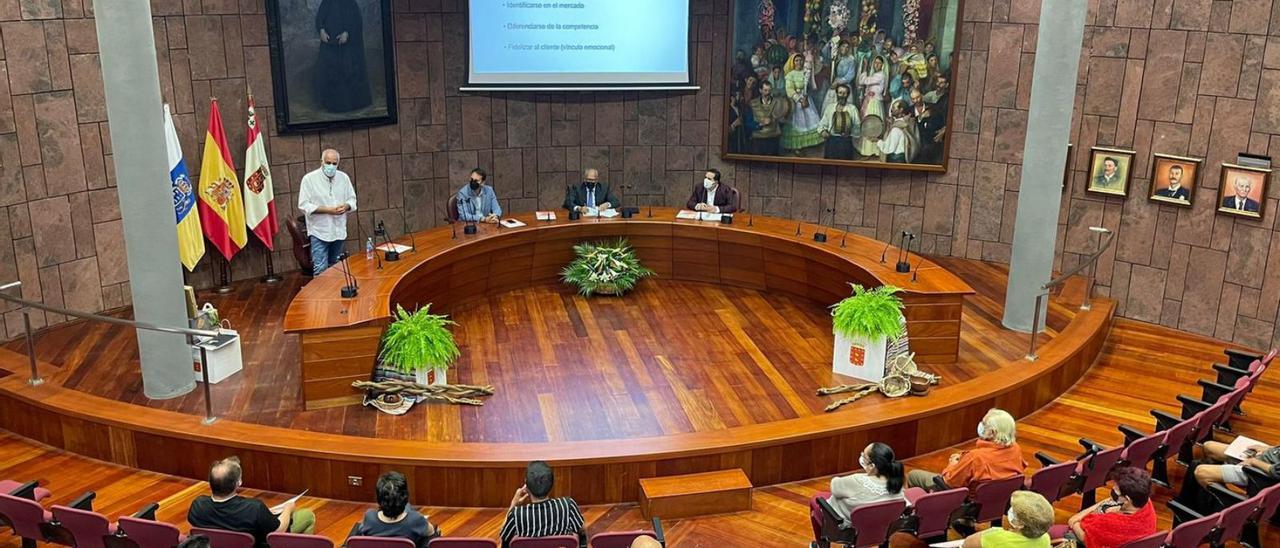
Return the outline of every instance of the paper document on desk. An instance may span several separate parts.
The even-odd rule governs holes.
[[[526,226],[526,224],[516,219],[508,218],[500,221],[501,225],[508,228],[517,228]]]
[[[389,244],[386,243],[379,245],[375,248],[380,251],[394,251],[398,253],[406,252],[411,250],[411,247],[406,245],[391,243]]]
[[[606,209],[602,210],[593,207],[589,207],[586,216],[591,217],[596,217],[611,218],[619,216],[621,214],[615,209]]]
[[[964,543],[964,539],[958,539],[958,540],[935,543],[929,545],[930,548],[960,548]]]
[[[1264,446],[1268,444],[1243,436],[1237,436],[1224,451],[1225,455],[1242,461],[1248,458],[1257,456],[1250,448],[1261,445]]]
[[[271,507],[270,510],[273,514],[279,514],[283,511],[283,507],[288,504],[295,503],[310,490],[304,490],[304,491],[282,503],[278,505]]]
[[[681,210],[677,215],[677,219],[695,220],[719,222],[723,215],[719,213],[710,213],[687,210]]]
[[[553,211],[536,211],[536,219],[540,221],[549,221],[556,220],[556,213]]]

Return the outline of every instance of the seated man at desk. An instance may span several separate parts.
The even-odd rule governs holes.
[[[466,222],[476,222],[497,223],[502,215],[502,210],[496,198],[496,194],[492,187],[485,184],[488,175],[482,168],[474,168],[469,175],[470,179],[468,184],[460,189],[456,196],[459,220]]]
[[[721,174],[719,170],[710,168],[705,171],[702,185],[696,187],[686,203],[686,208],[694,211],[710,213],[721,213],[730,214],[736,211],[733,202],[733,189],[721,183]]]
[[[584,171],[584,180],[580,185],[568,187],[563,207],[567,210],[587,213],[592,208],[603,210],[621,207],[618,198],[613,194],[609,185],[599,181],[598,169],[590,168]]]

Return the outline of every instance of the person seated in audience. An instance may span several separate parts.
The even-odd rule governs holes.
[[[516,537],[543,537],[563,535],[577,535],[581,539],[586,537],[585,521],[576,502],[570,497],[549,498],[554,484],[554,473],[550,466],[542,461],[533,461],[527,465],[525,484],[516,490],[500,534],[501,541],[504,548]]]
[[[969,535],[964,541],[963,548],[1047,548],[1051,545],[1048,531],[1054,521],[1054,510],[1051,504],[1040,494],[1030,491],[1018,491],[1013,493],[1003,527],[995,527]]]
[[[426,548],[430,539],[439,535],[438,531],[423,514],[408,505],[409,493],[406,479],[400,472],[390,471],[379,477],[376,486],[376,494],[378,509],[367,510],[362,519],[351,532],[351,536],[396,537],[410,539],[419,548]]]
[[[208,481],[213,495],[197,497],[190,506],[187,519],[192,527],[252,533],[258,548],[268,548],[267,535],[273,532],[285,532],[311,534],[315,531],[315,515],[310,509],[296,508],[292,501],[271,509],[259,499],[240,496],[237,491],[241,485],[242,469],[238,457],[233,456],[216,462],[210,467]]]
[[[1077,546],[1087,546],[1091,548],[1119,548],[1127,543],[1155,533],[1157,529],[1156,516],[1154,506],[1150,501],[1151,483],[1150,475],[1143,469],[1134,467],[1119,467],[1113,473],[1114,486],[1110,497],[1072,516],[1067,523],[1069,529],[1064,538],[1076,541]]]
[[[708,213],[721,213],[730,214],[736,211],[733,204],[733,190],[721,183],[721,174],[719,170],[710,167],[704,173],[704,178],[701,185],[696,187],[686,203],[686,209]]]
[[[177,548],[210,548],[211,542],[207,536],[199,534],[189,536],[177,545]]]
[[[850,525],[847,518],[852,511],[859,506],[870,503],[903,498],[904,474],[902,462],[896,460],[893,450],[885,443],[876,442],[866,446],[859,456],[859,461],[862,471],[850,475],[833,477],[829,493],[821,492],[811,500],[810,509],[811,524],[813,528],[815,541],[820,543],[822,530],[822,511],[817,502],[819,498],[826,498],[831,507],[837,512],[841,519],[840,528],[846,528]]]
[[[979,483],[1007,478],[1023,473],[1027,465],[1022,456],[1021,448],[1016,442],[1016,422],[1008,412],[998,409],[991,409],[977,426],[978,441],[975,449],[950,455],[948,465],[940,475],[941,481],[947,488],[966,487],[972,489]],[[936,479],[939,474],[922,470],[913,470],[907,475],[908,486],[930,490],[936,487]]]
[[[1187,477],[1194,477],[1195,481],[1184,480],[1176,500],[1191,508],[1200,511],[1213,511],[1214,502],[1206,487],[1215,483],[1229,484],[1243,487],[1248,484],[1248,479],[1244,472],[1246,466],[1259,469],[1272,478],[1280,479],[1280,446],[1254,445],[1246,450],[1247,458],[1239,461],[1226,455],[1228,444],[1210,440],[1203,443],[1203,459],[1192,463],[1188,470]]]
[[[642,535],[635,538],[630,545],[630,548],[662,548],[662,544],[653,537],[648,535]]]

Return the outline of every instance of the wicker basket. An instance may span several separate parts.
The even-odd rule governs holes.
[[[594,294],[603,295],[618,295],[618,289],[616,284],[601,284],[596,286],[593,291]]]

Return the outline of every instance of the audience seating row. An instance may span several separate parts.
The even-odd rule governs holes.
[[[173,548],[187,539],[175,525],[154,520],[160,504],[152,503],[130,516],[122,516],[113,525],[106,516],[92,510],[95,492],[85,493],[67,505],[54,505],[48,511],[39,503],[52,495],[33,481],[23,484],[10,480],[0,480],[0,527],[10,527],[15,535],[21,537],[23,548],[33,548],[41,541],[79,548]],[[653,518],[651,530],[597,533],[585,544],[591,548],[627,548],[637,537],[648,535],[666,546],[660,518]],[[254,548],[253,536],[246,533],[213,529],[191,528],[191,534],[207,536],[213,548]],[[334,548],[334,543],[328,537],[288,533],[274,533],[268,536],[272,548]],[[538,538],[517,538],[512,541],[511,548],[581,548],[580,540],[574,535]],[[345,541],[346,548],[414,548],[414,543],[408,539],[352,536]],[[429,548],[496,548],[499,544],[492,539],[464,537],[444,537],[431,540]]]
[[[1096,504],[1096,490],[1105,485],[1113,469],[1120,466],[1152,467],[1152,482],[1170,488],[1167,461],[1174,456],[1183,466],[1191,462],[1194,446],[1212,438],[1215,429],[1229,430],[1232,414],[1242,414],[1241,402],[1254,388],[1278,351],[1263,356],[1227,349],[1228,364],[1213,364],[1216,381],[1201,380],[1202,398],[1178,395],[1183,410],[1179,418],[1159,410],[1150,411],[1156,421],[1153,433],[1147,434],[1127,424],[1117,426],[1125,439],[1123,446],[1109,448],[1087,439],[1078,440],[1085,451],[1074,460],[1059,462],[1041,451],[1035,455],[1043,467],[1027,478],[1021,475],[977,485],[971,497],[968,488],[945,489],[926,494],[917,490],[904,490],[906,500],[888,501],[857,506],[848,517],[851,527],[840,529],[841,518],[826,500],[817,500],[822,512],[823,538],[855,548],[878,546],[894,533],[905,532],[929,543],[944,540],[950,528],[967,535],[970,531],[959,525],[967,521],[999,525],[1013,493],[1021,488],[1038,493],[1051,503],[1076,493],[1082,496],[1081,510]],[[1252,485],[1248,499],[1224,487],[1215,490],[1215,495],[1224,501],[1222,511],[1204,516],[1172,500],[1176,527],[1130,544],[1134,548],[1194,548],[1207,541],[1217,547],[1228,541],[1238,541],[1247,546],[1260,548],[1257,525],[1273,518],[1280,503],[1280,487],[1262,470],[1245,468]]]

